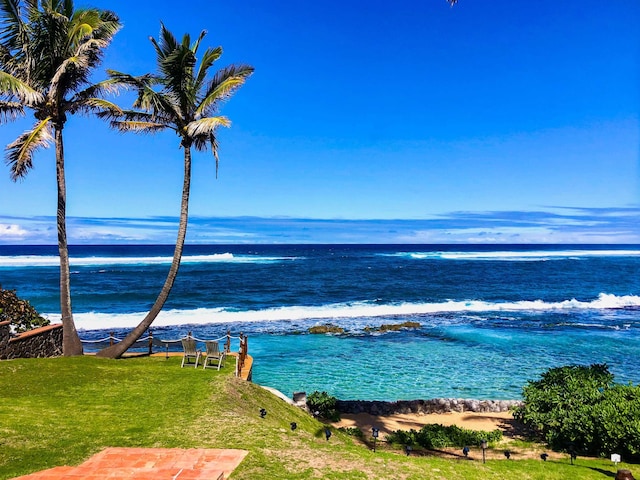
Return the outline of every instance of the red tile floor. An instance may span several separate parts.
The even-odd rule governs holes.
[[[74,467],[63,466],[19,477],[13,480],[169,480],[220,480],[228,478],[230,474],[242,461],[248,452],[243,450],[207,449],[116,448],[106,449],[92,457],[81,465]]]

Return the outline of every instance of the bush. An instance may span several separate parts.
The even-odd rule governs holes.
[[[340,427],[339,430],[347,434],[347,435],[354,436],[358,438],[364,438],[364,434],[360,428],[356,427]]]
[[[594,364],[589,366],[581,366],[575,365],[553,368],[542,374],[541,379],[537,381],[529,381],[523,389],[524,404],[515,410],[514,417],[529,427],[554,450],[569,451],[572,447],[578,453],[592,455],[608,456],[612,453],[620,453],[627,459],[640,459],[640,386],[613,384],[614,376],[610,373],[606,364]]]
[[[18,298],[15,290],[4,290],[0,285],[0,321],[10,321],[13,330],[17,333],[21,333],[38,327],[45,326],[50,324],[49,320],[39,315],[35,308],[27,301]]]
[[[324,391],[322,392],[315,391],[307,396],[307,405],[311,412],[331,421],[340,421],[340,415],[336,407],[337,405],[337,399]]]
[[[444,426],[440,424],[428,424],[418,431],[412,429],[408,431],[398,430],[387,436],[386,440],[391,443],[406,445],[418,445],[427,449],[438,449],[448,447],[462,447],[470,445],[479,445],[483,439],[490,443],[494,443],[502,440],[502,432],[497,429],[491,432],[471,430],[454,426]]]

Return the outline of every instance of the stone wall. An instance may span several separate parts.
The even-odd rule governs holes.
[[[0,326],[0,359],[27,358],[38,358],[53,357],[62,355],[62,324],[56,324],[34,329],[15,336],[11,338],[7,328],[6,337],[10,337],[5,344],[4,351],[2,348],[3,342],[2,337],[3,333],[2,326]]]
[[[423,414],[434,413],[461,412],[500,412],[507,411],[512,407],[521,405],[523,402],[508,400],[484,400],[439,398],[427,400],[411,400],[391,402],[379,401],[337,400],[337,409],[342,413],[349,413],[353,414],[364,413],[368,413],[374,415],[387,415],[413,413]]]
[[[7,349],[8,344],[11,337],[10,328],[10,321],[2,321],[0,324],[0,359],[5,358],[5,353]]]

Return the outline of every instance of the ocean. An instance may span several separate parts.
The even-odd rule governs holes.
[[[551,367],[572,364],[607,363],[618,382],[640,384],[640,246],[597,245],[526,245],[186,245],[178,278],[168,301],[152,328],[155,338],[175,340],[191,332],[199,339],[219,338],[227,332],[248,334],[249,352],[254,358],[253,380],[291,395],[295,391],[325,391],[342,399],[387,400],[436,398],[519,399],[523,385]],[[93,341],[112,333],[122,336],[142,319],[162,286],[173,254],[173,246],[70,246],[74,317],[82,340]],[[14,290],[54,322],[59,321],[57,248],[52,246],[0,246],[0,286]],[[333,324],[344,329],[344,334],[308,334],[310,326]],[[416,321],[420,327],[380,333],[375,327]],[[87,343],[84,351],[94,351],[97,344]]]

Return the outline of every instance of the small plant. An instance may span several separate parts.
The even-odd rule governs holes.
[[[364,434],[360,428],[356,427],[340,427],[339,430],[344,433],[348,435],[353,436],[359,438],[363,438]]]
[[[0,321],[10,321],[13,332],[20,333],[39,327],[51,324],[49,320],[39,315],[35,308],[27,301],[20,299],[17,295],[15,290],[4,290],[0,285]]]
[[[321,392],[315,391],[307,396],[307,406],[314,414],[326,419],[333,421],[340,421],[340,415],[337,409],[337,399],[329,394],[325,391]]]

